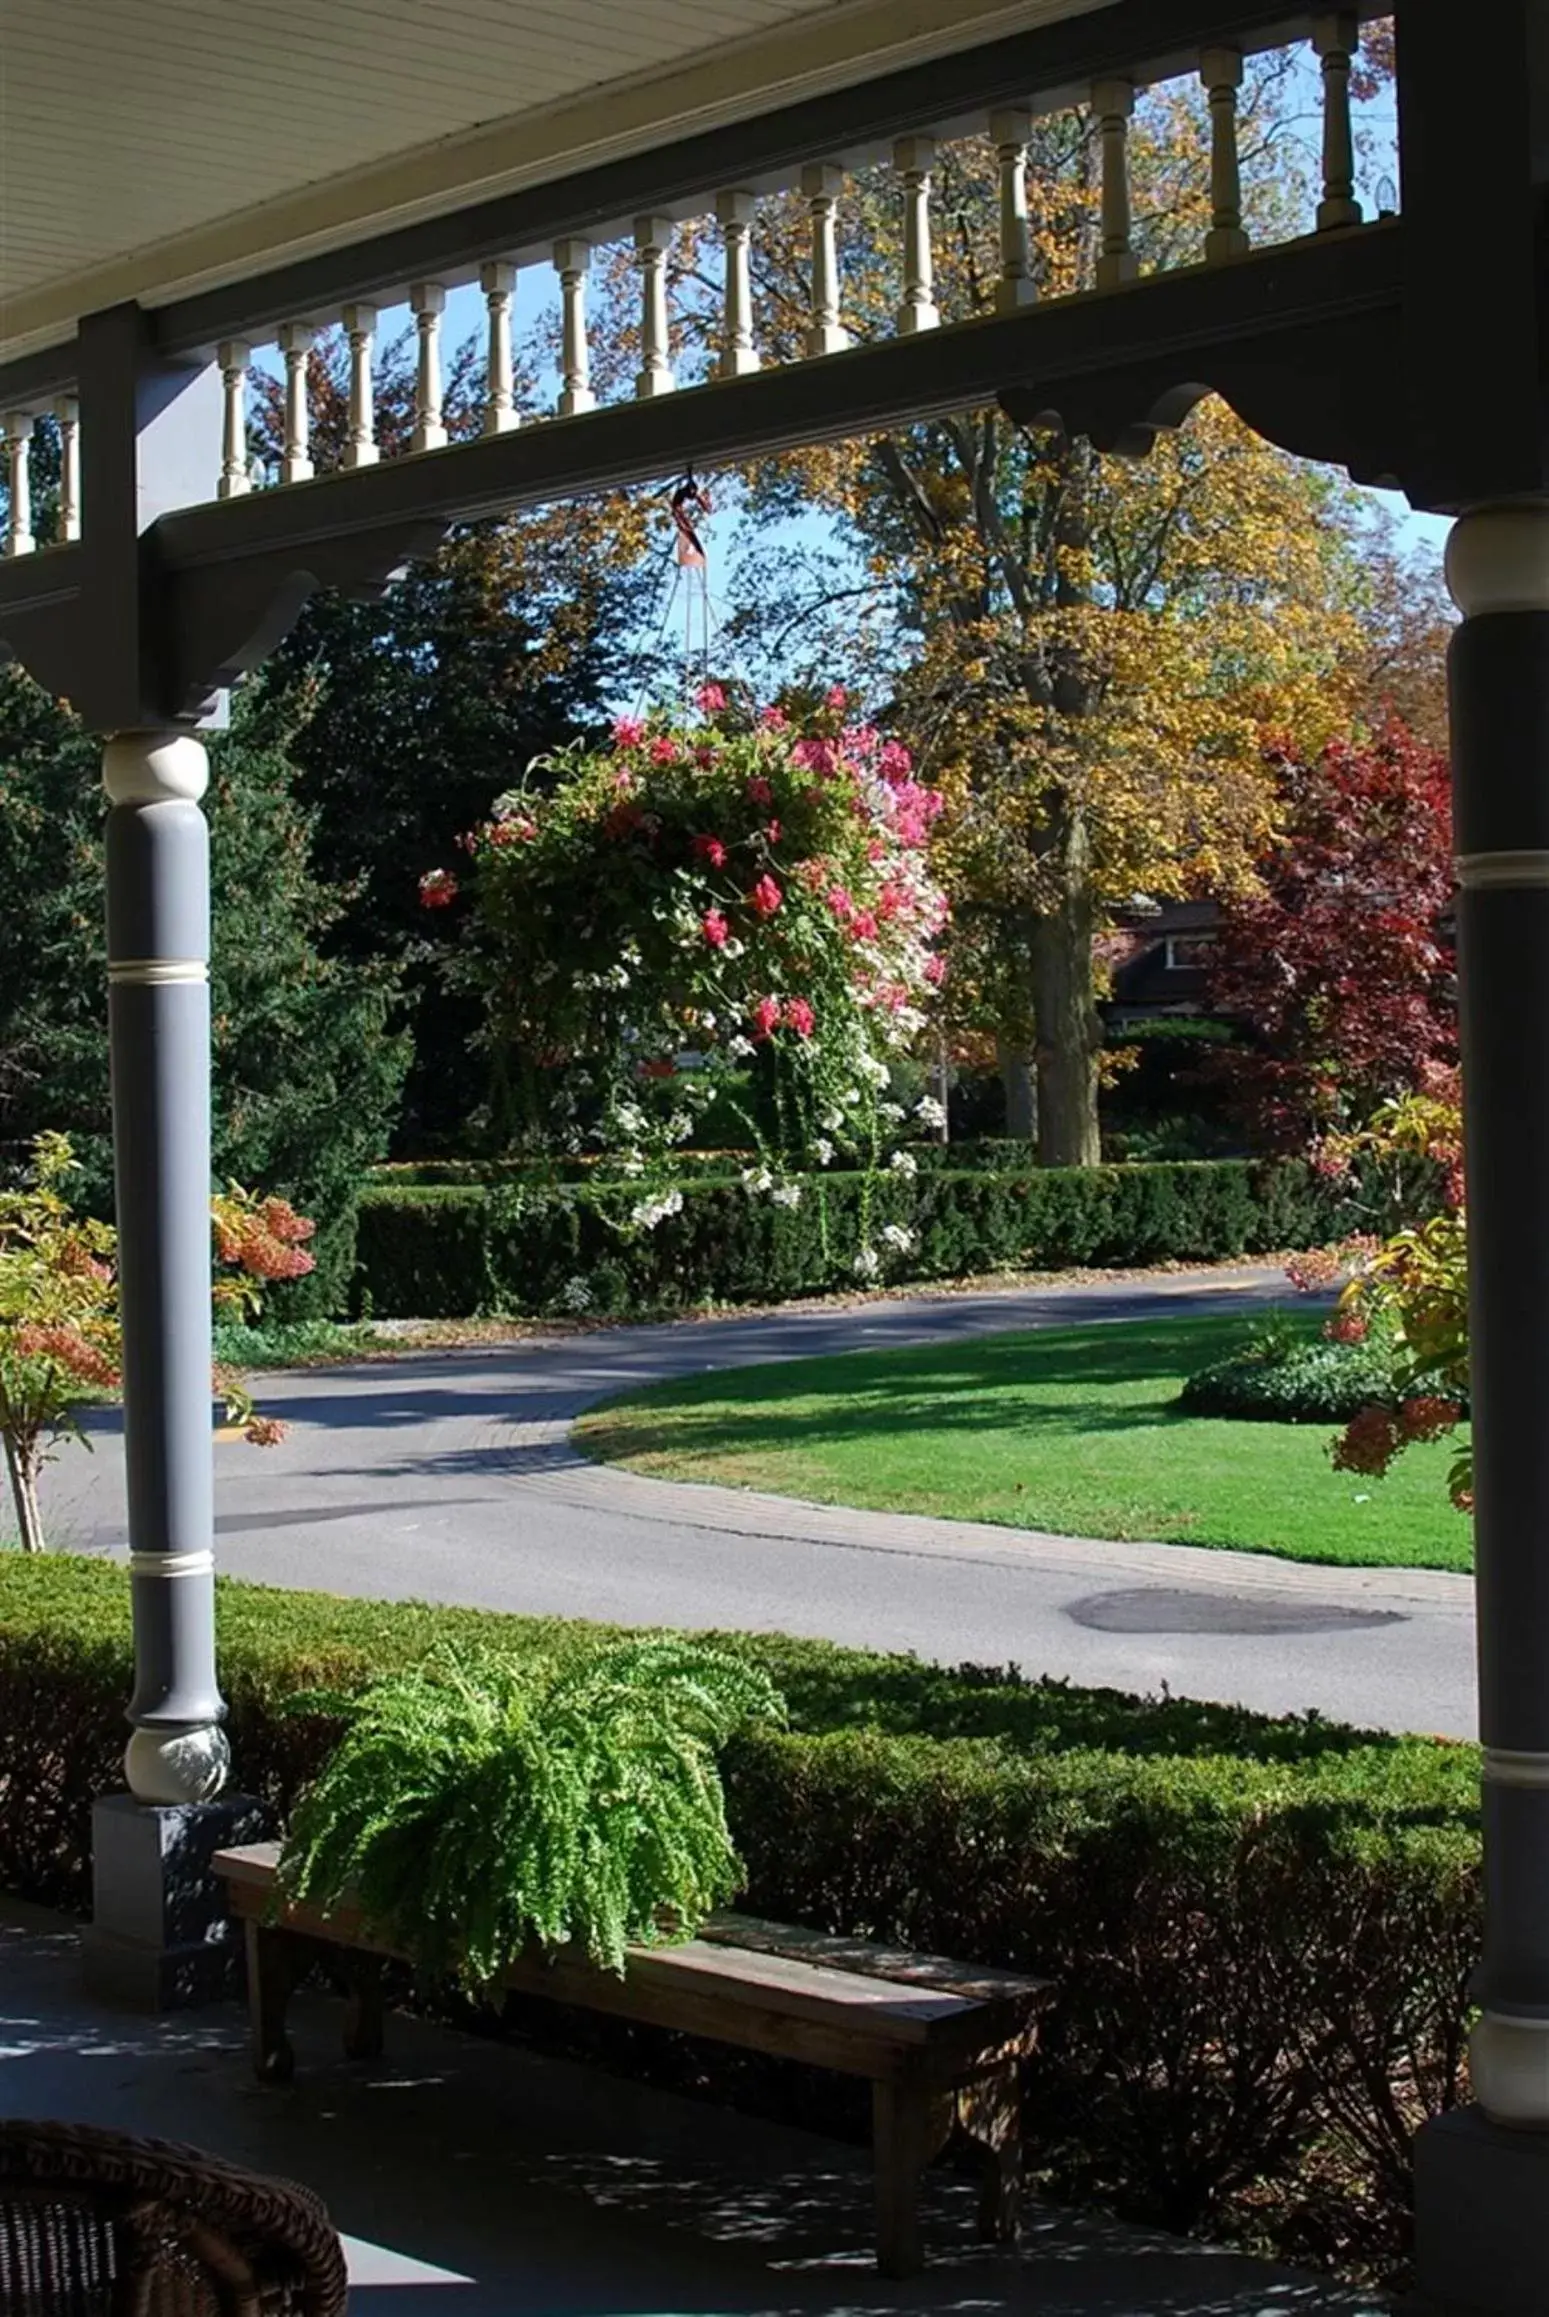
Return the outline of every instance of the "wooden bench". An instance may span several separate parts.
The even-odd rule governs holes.
[[[676,1947],[631,1949],[623,1978],[571,1955],[535,1953],[507,1970],[500,1984],[524,1994],[721,2041],[871,2080],[879,2269],[892,2277],[921,2266],[918,2208],[921,2175],[957,2129],[979,2148],[985,2175],[979,2210],[981,2235],[1006,2242],[1015,2236],[1021,2168],[1019,2070],[1036,2045],[1040,2014],[1053,1990],[1042,1981],[725,1914],[714,1918],[699,1938]],[[383,2043],[382,1962],[406,1957],[366,1937],[356,1912],[279,1903],[276,1844],[259,1844],[217,1853],[213,1871],[227,1883],[231,1912],[244,1922],[254,2065],[261,2080],[284,2081],[295,2064],[284,2026],[290,1993],[319,1960],[344,1983],[348,1998],[343,2047],[349,2057],[377,2057]]]

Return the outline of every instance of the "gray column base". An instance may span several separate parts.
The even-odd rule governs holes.
[[[269,1829],[265,1807],[250,1797],[232,1796],[199,1805],[150,1806],[120,1793],[99,1798],[93,1809],[94,1919],[82,1936],[83,1970],[89,1992],[119,2007],[154,2013],[209,2001],[231,1992],[239,1980],[242,1948],[226,1913],[224,1893],[209,1872],[209,1861],[217,1849],[261,1839]]]
[[[1549,2308],[1549,2234],[1543,2217],[1549,2209],[1549,2133],[1508,2129],[1490,2123],[1475,2107],[1449,2111],[1422,2127],[1415,2141],[1416,2287],[1424,2317],[1541,2317]]]

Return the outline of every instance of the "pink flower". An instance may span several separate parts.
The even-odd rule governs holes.
[[[797,769],[812,771],[825,780],[833,778],[838,768],[836,755],[832,742],[821,738],[803,738],[794,744],[791,751],[791,762]]]
[[[716,762],[716,752],[714,747],[705,743],[699,743],[694,750],[694,762],[702,769],[708,769]]]
[[[616,792],[623,794],[631,792],[636,782],[633,773],[629,768],[619,768],[614,772],[612,784]]]
[[[851,935],[858,940],[875,940],[878,932],[878,925],[876,915],[869,909],[855,912],[850,924]]]
[[[814,1032],[816,1017],[812,1005],[804,998],[797,997],[785,1000],[783,1012],[784,1023],[804,1039],[809,1038]]]
[[[829,690],[825,698],[826,707],[835,712],[842,712],[847,703],[848,695],[844,686],[835,683]]]
[[[758,917],[767,918],[775,914],[782,905],[783,897],[782,889],[773,877],[766,875],[758,880],[748,898]]]
[[[726,695],[724,689],[717,683],[707,683],[700,687],[696,695],[697,707],[705,714],[712,714],[726,708]]]
[[[772,996],[766,996],[757,1001],[752,1011],[751,1021],[754,1039],[759,1042],[768,1040],[779,1023],[782,1011],[780,1000]]]
[[[421,905],[426,908],[439,908],[447,906],[456,898],[459,889],[456,875],[442,869],[435,869],[427,872],[420,878],[418,888]]]
[[[728,921],[722,912],[713,909],[705,913],[701,922],[704,938],[712,948],[719,949],[725,945],[729,931]]]
[[[855,904],[848,890],[844,886],[836,885],[829,889],[826,897],[829,908],[837,919],[842,923],[848,922],[854,915]]]
[[[517,815],[493,821],[488,828],[488,840],[493,847],[503,848],[513,843],[529,843],[535,840],[537,833],[536,822],[528,815]]]
[[[677,761],[679,753],[678,744],[670,735],[662,734],[653,739],[649,751],[650,761],[657,766],[669,765]]]
[[[748,781],[746,793],[750,801],[756,805],[767,806],[773,802],[773,791],[769,780],[762,776],[755,776]]]
[[[812,857],[797,863],[795,874],[810,892],[817,893],[824,885],[829,873],[827,864],[820,858]]]
[[[705,861],[714,869],[724,868],[727,858],[726,847],[720,839],[712,834],[701,834],[694,837],[693,848],[696,856]]]
[[[785,710],[775,705],[769,705],[760,712],[759,722],[765,729],[778,730],[786,728],[788,720]]]
[[[945,979],[946,967],[944,959],[938,955],[933,954],[925,960],[924,973],[926,981],[934,987],[939,987]]]
[[[631,748],[639,745],[644,738],[646,728],[642,719],[632,716],[621,716],[614,721],[613,736],[617,745],[624,748]]]
[[[905,907],[906,895],[896,883],[890,881],[882,887],[877,906],[877,915],[880,921],[888,922],[899,916]]]
[[[765,832],[767,841],[772,845],[778,844],[782,833],[780,821],[776,818],[771,820],[768,824]]]
[[[882,777],[891,787],[909,779],[912,771],[912,759],[909,751],[898,742],[889,740],[882,747],[878,761],[878,769]]]

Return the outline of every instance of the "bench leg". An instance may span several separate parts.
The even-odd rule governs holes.
[[[346,1982],[346,2008],[343,2032],[343,2051],[349,2060],[372,2060],[381,2057],[384,2035],[383,1958],[370,1954],[358,1954],[350,1958]]]
[[[912,2274],[923,2265],[918,2208],[923,2173],[951,2136],[956,2104],[953,2093],[920,2087],[880,2082],[873,2085],[873,2133],[877,2219],[877,2263],[880,2274],[894,2278]]]
[[[957,2097],[958,2117],[963,2133],[979,2147],[984,2161],[984,2178],[979,2207],[979,2234],[985,2241],[1014,2242],[1017,2234],[1022,2180],[1022,2156],[1019,2071],[1014,2061],[961,2088]]]
[[[295,1942],[284,1933],[249,1919],[245,1925],[247,1981],[253,2065],[260,2082],[287,2082],[294,2072],[294,2055],[285,2028],[288,2005],[298,1976],[298,1956]]]

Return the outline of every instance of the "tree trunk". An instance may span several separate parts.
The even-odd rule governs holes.
[[[997,1061],[1005,1095],[1007,1136],[1015,1139],[1036,1140],[1038,1132],[1038,1098],[1035,1054],[1009,1039],[997,1036]]]
[[[6,1460],[23,1552],[37,1554],[45,1549],[37,1491],[38,1463],[36,1458],[28,1455],[7,1433],[5,1437]]]
[[[1091,1167],[1101,1161],[1097,1095],[1101,1026],[1093,995],[1094,914],[1084,875],[1072,860],[1058,910],[1036,920],[1033,933],[1033,985],[1037,1026],[1037,1139],[1040,1165]]]

